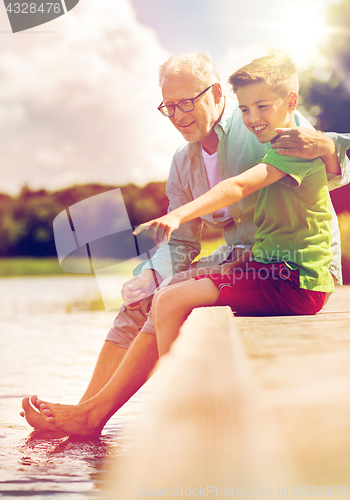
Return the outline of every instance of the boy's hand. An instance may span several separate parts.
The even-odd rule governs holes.
[[[132,234],[137,235],[145,230],[150,230],[150,236],[158,245],[164,241],[169,241],[171,233],[179,227],[180,223],[180,218],[171,212],[164,216],[139,225]]]

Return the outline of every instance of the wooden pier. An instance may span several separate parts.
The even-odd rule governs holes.
[[[182,328],[179,338],[161,364],[162,388],[152,414],[145,425],[132,457],[125,463],[115,464],[116,478],[111,498],[133,500],[142,497],[204,496],[210,498],[241,496],[277,498],[311,496],[342,499],[350,494],[350,286],[337,288],[324,309],[317,316],[281,317],[234,317],[229,308],[202,308],[194,310]]]

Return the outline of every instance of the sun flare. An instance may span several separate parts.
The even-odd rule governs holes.
[[[287,50],[291,56],[299,67],[304,67],[310,65],[310,63],[317,65],[317,58],[321,59],[320,50],[327,42],[331,30],[326,23],[326,13],[321,9],[317,9],[304,6],[298,13],[297,19],[295,5],[293,7],[290,3],[286,5],[286,9],[278,15],[270,29],[277,31],[281,46],[281,50]]]

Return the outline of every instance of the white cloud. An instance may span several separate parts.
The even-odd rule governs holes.
[[[318,49],[326,44],[328,40],[329,30],[326,25],[326,15],[328,7],[334,0],[287,0],[282,3],[278,0],[267,0],[263,3],[259,0],[249,0],[236,4],[229,0],[221,0],[218,4],[218,13],[221,30],[226,41],[226,46],[222,52],[222,56],[218,62],[218,67],[225,81],[230,74],[255,58],[277,51],[289,52],[300,72],[311,66],[325,67],[327,62]]]
[[[0,91],[0,127],[3,170],[0,181],[0,191],[14,191],[25,183],[36,188],[45,187],[53,189],[77,182],[101,181],[121,185],[128,182],[144,183],[156,179],[166,180],[174,148],[183,140],[156,108],[161,99],[157,78],[158,65],[168,57],[152,30],[139,24],[129,1],[85,0],[66,15],[40,28],[54,33],[25,33],[0,35],[7,42],[0,56],[0,72],[2,83]]]

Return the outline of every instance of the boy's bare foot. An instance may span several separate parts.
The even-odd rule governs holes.
[[[92,414],[87,403],[83,403],[76,405],[66,405],[49,403],[37,399],[36,402],[37,407],[39,407],[41,415],[45,418],[48,425],[68,435],[93,435],[100,434],[104,424],[96,420]]]
[[[28,397],[27,397],[22,400],[22,405],[23,411],[19,414],[24,417],[30,426],[31,426],[35,429],[41,430],[56,431],[55,427],[46,420],[45,416],[35,409],[34,407],[39,407],[36,405],[37,397],[36,395],[30,397],[30,401]]]

